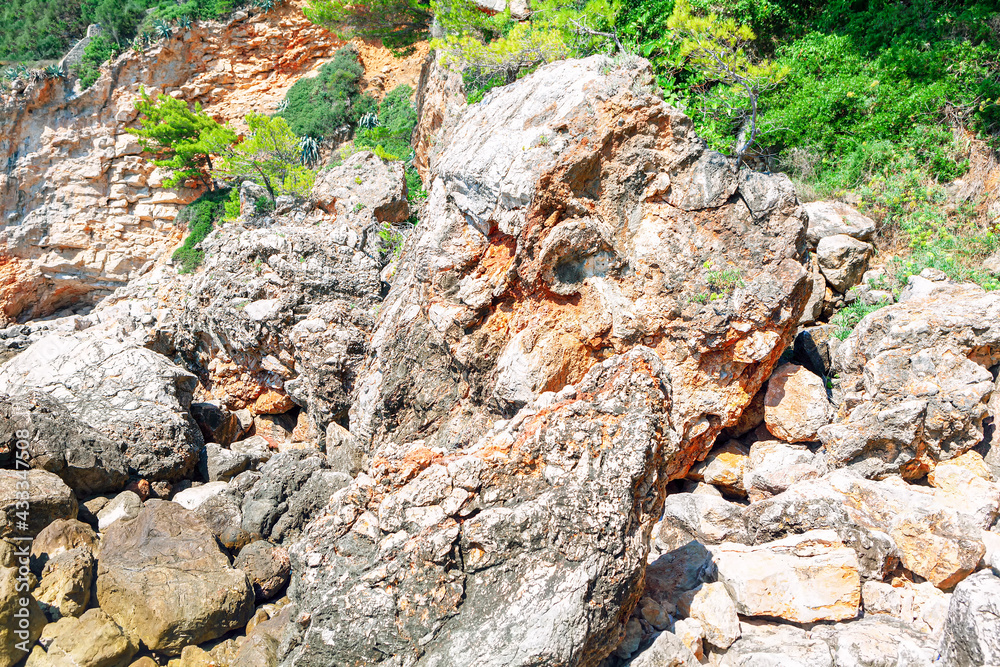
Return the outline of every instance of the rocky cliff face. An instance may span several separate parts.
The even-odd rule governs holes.
[[[141,88],[154,95],[161,92],[202,105],[218,119],[239,127],[247,111],[273,111],[293,82],[311,70],[342,43],[330,33],[307,22],[297,4],[283,4],[265,16],[240,13],[227,24],[200,22],[138,55],[130,51],[118,58],[92,87],[76,96],[58,79],[35,83],[22,95],[3,99],[0,155],[5,165],[0,177],[0,312],[6,319],[43,316],[63,306],[103,297],[166,258],[186,232],[172,224],[179,208],[200,193],[191,189],[164,190],[159,187],[164,176],[141,157],[136,139],[124,131],[136,118],[134,103]],[[375,94],[401,82],[413,83],[427,46],[387,73],[382,71],[386,50],[362,44],[361,59],[370,66],[365,83]]]

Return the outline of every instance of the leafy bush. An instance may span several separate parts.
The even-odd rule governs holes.
[[[526,21],[514,21],[507,10],[488,17],[465,0],[442,1],[434,7],[438,12],[436,17],[447,33],[443,38],[432,40],[432,46],[442,52],[445,63],[452,63],[462,70],[466,81],[467,93],[471,101],[479,100],[486,89],[514,82],[520,76],[543,64],[564,58],[589,55],[601,52],[611,53],[620,48],[612,23],[615,13],[611,0],[584,0],[569,4],[561,0],[541,0],[534,3]]]
[[[279,116],[269,117],[263,114],[251,113],[245,118],[250,132],[243,141],[226,151],[218,166],[212,170],[213,175],[239,183],[249,180],[263,186],[267,191],[273,211],[277,195],[290,194],[305,196],[310,192],[316,175],[315,171],[301,164],[299,139],[290,129],[284,118]]]
[[[409,86],[404,84],[397,87],[386,95],[379,105],[377,116],[378,123],[375,127],[358,129],[355,139],[355,145],[359,148],[371,148],[380,158],[389,160],[408,159],[414,154],[410,144],[413,130],[417,121],[416,108],[410,100],[414,90]]]
[[[80,62],[76,67],[76,74],[79,79],[81,88],[85,89],[90,87],[100,76],[100,65],[117,55],[121,50],[116,42],[109,37],[102,34],[91,40],[84,49],[84,53]]]
[[[239,194],[239,186],[237,183],[230,191],[230,193],[224,204],[224,220],[234,220],[240,216],[241,208]]]
[[[374,98],[360,93],[359,83],[364,71],[354,48],[349,45],[338,50],[331,61],[323,65],[318,76],[300,79],[290,88],[285,97],[286,105],[279,115],[286,120],[293,132],[300,136],[308,136],[318,139],[332,135],[342,127],[354,125],[366,112],[372,111],[376,104]]]
[[[408,165],[404,171],[407,189],[407,199],[411,204],[418,203],[427,198],[427,193],[423,186],[420,176],[415,167]]]
[[[173,261],[180,265],[179,273],[189,273],[195,270],[203,262],[205,252],[196,246],[212,231],[216,221],[220,219],[226,213],[227,203],[230,197],[230,189],[221,189],[206,193],[196,200],[182,209],[175,220],[175,224],[186,224],[189,232],[181,247],[176,250],[172,257]],[[235,189],[231,192],[236,193]]]
[[[359,36],[364,38],[381,39],[387,47],[396,48],[408,46],[426,37],[433,14],[429,3],[418,0],[368,0],[364,2],[355,2],[351,0],[310,0],[302,11],[310,21],[338,33],[344,38]]]

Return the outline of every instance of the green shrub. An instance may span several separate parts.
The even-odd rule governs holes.
[[[316,171],[301,164],[301,154],[298,137],[292,132],[284,118],[251,112],[244,118],[249,130],[247,135],[241,142],[226,150],[212,170],[212,174],[231,183],[241,183],[249,180],[265,188],[273,210],[277,197],[281,195],[307,196],[311,190],[316,176]]]
[[[418,204],[427,198],[427,193],[423,186],[420,176],[415,167],[408,165],[404,172],[406,181],[407,191],[407,199],[412,204]]]
[[[378,126],[358,129],[355,138],[355,147],[372,149],[380,158],[388,160],[411,159],[413,152],[410,143],[413,130],[417,121],[416,108],[410,100],[414,90],[406,84],[399,86],[385,96],[379,105],[377,114]]]
[[[189,232],[181,247],[176,250],[172,256],[173,262],[180,264],[179,273],[190,273],[197,269],[204,259],[204,251],[196,246],[212,231],[216,221],[220,219],[226,212],[226,203],[230,197],[230,192],[227,188],[205,193],[198,199],[182,209],[175,220],[175,224],[186,224]]]
[[[80,62],[76,67],[76,73],[82,89],[87,89],[99,78],[101,65],[122,51],[120,47],[108,36],[102,34],[91,40],[84,49],[84,53]]]
[[[224,204],[224,220],[235,220],[240,216],[241,208],[239,194],[239,185],[235,185],[231,190],[229,195]]]
[[[279,115],[284,118],[294,133],[300,136],[308,136],[317,139],[334,134],[341,127],[354,125],[362,115],[374,109],[376,102],[371,96],[360,94],[359,83],[364,71],[358,59],[356,50],[351,46],[345,46],[337,51],[331,61],[323,65],[316,77],[299,79],[287,92],[285,98],[286,105]]]

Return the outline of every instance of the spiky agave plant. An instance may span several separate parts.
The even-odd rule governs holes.
[[[264,12],[267,12],[274,8],[276,4],[275,0],[255,0],[254,4]]]
[[[375,112],[368,112],[360,117],[358,124],[361,129],[372,129],[379,126],[379,120]]]
[[[192,25],[192,21],[189,15],[185,15],[178,18],[178,23],[181,28],[187,30],[191,29]]]
[[[154,28],[159,37],[166,39],[170,39],[173,35],[173,28],[167,23],[162,20],[158,19],[154,23]]]
[[[48,78],[53,79],[61,78],[65,75],[62,69],[59,65],[54,64],[46,67],[43,71]]]
[[[310,166],[319,161],[319,142],[313,137],[307,136],[299,139],[298,143],[300,152],[300,158],[303,165]]]

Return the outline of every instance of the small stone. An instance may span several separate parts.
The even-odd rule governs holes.
[[[115,522],[121,520],[130,520],[136,517],[142,505],[142,501],[138,495],[131,491],[123,491],[108,503],[98,513],[98,528],[102,532]]]
[[[688,474],[688,478],[714,485],[734,495],[745,495],[743,479],[748,457],[748,449],[736,440],[730,440],[721,446],[714,447],[704,461],[695,464]]]
[[[637,651],[641,641],[643,632],[640,622],[634,618],[630,618],[626,624],[625,635],[615,650],[613,654],[622,659],[629,659],[631,655]]]
[[[682,595],[678,600],[678,608],[682,614],[702,622],[705,640],[715,648],[724,650],[740,637],[741,632],[736,607],[729,595],[724,584],[716,582],[704,584],[698,588]]]
[[[830,423],[834,414],[833,408],[828,400],[825,387],[822,379],[804,368],[794,364],[783,364],[776,369],[769,380],[765,403],[765,422],[769,431],[777,438],[789,442],[804,442],[818,440],[818,430]]]

